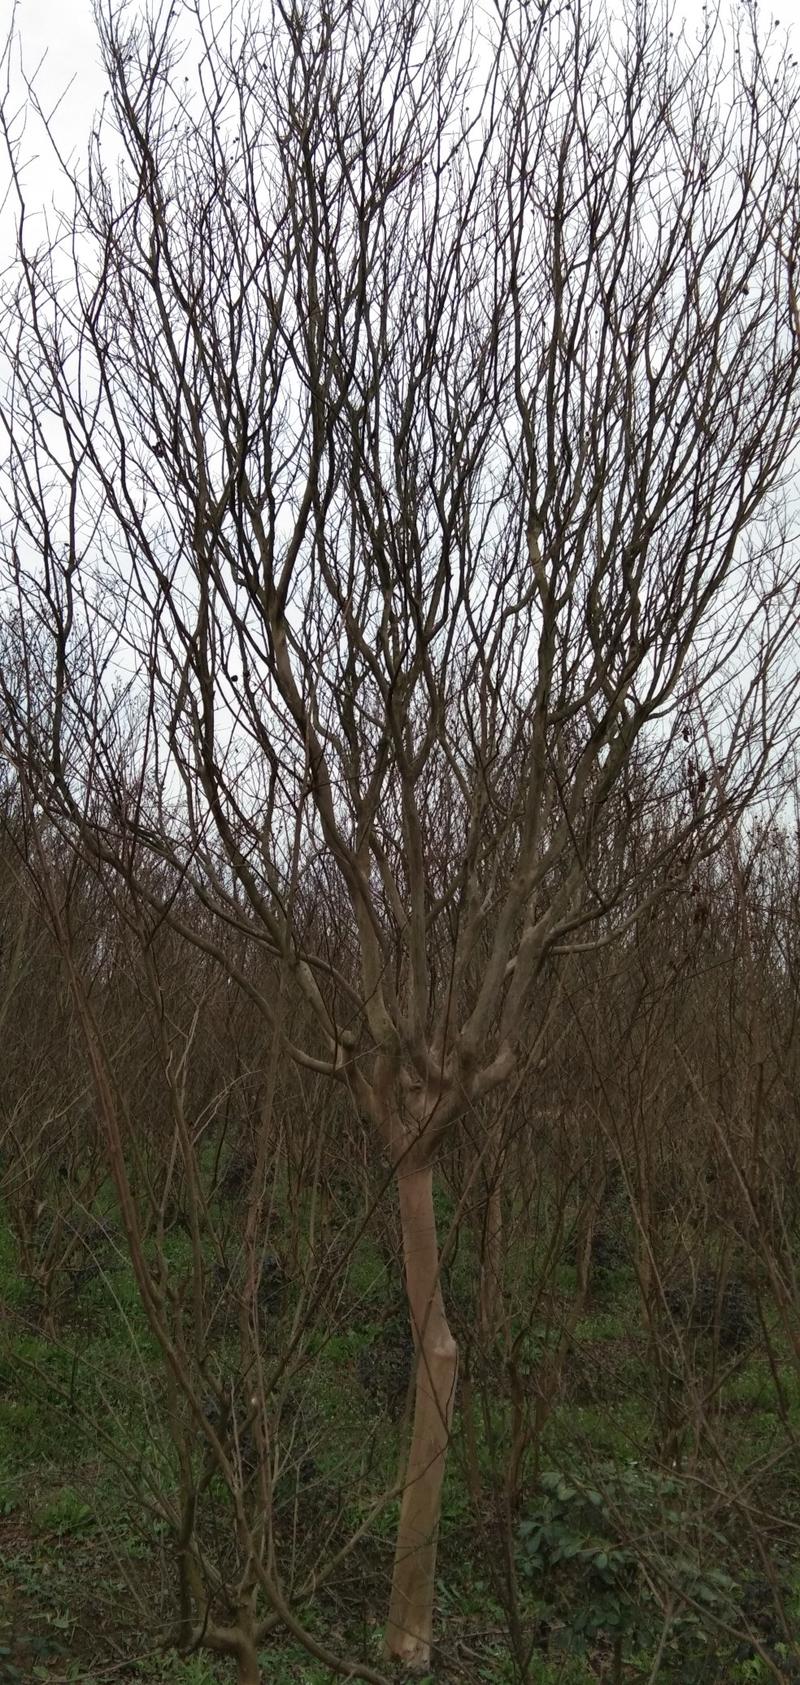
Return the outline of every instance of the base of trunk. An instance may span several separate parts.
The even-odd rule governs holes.
[[[389,1611],[384,1643],[385,1655],[401,1660],[409,1670],[425,1671],[430,1664],[437,1543],[446,1452],[450,1437],[457,1370],[457,1347],[446,1321],[439,1279],[439,1264],[433,1201],[432,1171],[423,1169],[398,1179],[408,1295],[417,1356],[414,1418],[402,1500]]]
[[[237,1685],[261,1685],[261,1675],[256,1650],[248,1647],[239,1651],[237,1657]]]

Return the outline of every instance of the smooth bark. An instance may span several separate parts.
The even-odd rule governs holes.
[[[237,1685],[262,1685],[261,1673],[255,1648],[247,1644],[240,1649],[237,1656]]]
[[[433,1199],[433,1169],[427,1168],[397,1175],[408,1295],[417,1359],[414,1418],[400,1516],[385,1646],[387,1654],[403,1660],[408,1667],[424,1669],[430,1662],[437,1542],[445,1464],[452,1422],[457,1369],[457,1347],[446,1318],[440,1280],[438,1247]]]

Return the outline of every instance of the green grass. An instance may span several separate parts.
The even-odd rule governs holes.
[[[119,1677],[162,1685],[221,1685],[232,1678],[230,1664],[198,1654],[185,1660],[154,1651],[157,1632],[175,1609],[174,1548],[166,1528],[143,1513],[142,1497],[173,1491],[178,1461],[167,1430],[165,1378],[130,1268],[119,1254],[59,1308],[57,1340],[47,1336],[17,1265],[12,1234],[0,1220],[0,1293],[8,1310],[0,1352],[0,1685],[82,1679],[85,1685],[119,1685]],[[313,1550],[330,1517],[338,1514],[342,1538],[359,1525],[397,1472],[401,1424],[363,1382],[365,1357],[380,1364],[400,1301],[399,1287],[373,1237],[365,1233],[353,1250],[345,1280],[302,1343],[302,1360],[290,1386],[285,1420],[278,1424],[285,1469],[275,1489],[275,1504],[296,1527],[299,1557]],[[760,1572],[752,1541],[714,1496],[726,1471],[740,1479],[762,1459],[747,1501],[765,1512],[764,1537],[780,1566],[786,1607],[800,1626],[800,1569],[792,1534],[800,1484],[785,1427],[800,1426],[800,1373],[778,1342],[779,1396],[770,1364],[757,1348],[746,1351],[718,1392],[711,1445],[693,1446],[693,1472],[668,1500],[677,1517],[660,1529],[639,1497],[626,1504],[650,1530],[644,1546],[649,1573],[702,1548],[741,1597]],[[470,1486],[463,1416],[457,1411],[443,1503],[437,1606],[438,1685],[522,1685],[508,1636],[503,1484],[514,1417],[502,1350],[497,1349],[473,1423],[483,1509],[477,1511]],[[573,1349],[537,1444],[539,1470],[562,1469],[588,1484],[604,1469],[646,1484],[662,1459],[660,1401],[630,1272],[621,1267],[603,1276],[573,1336]],[[543,1578],[516,1576],[516,1618],[533,1646],[532,1685],[587,1685],[610,1678],[611,1637],[593,1607],[586,1544],[577,1536],[576,1555],[547,1563]],[[398,1506],[388,1502],[334,1582],[301,1615],[334,1649],[377,1660]],[[663,1685],[758,1685],[760,1663],[714,1631],[692,1627],[663,1656]],[[264,1676],[269,1685],[322,1685],[330,1676],[284,1635],[276,1634],[264,1648]],[[559,1337],[558,1318],[526,1321],[519,1311],[517,1365],[531,1399]],[[474,1330],[474,1255],[465,1237],[448,1269],[447,1291],[466,1343]],[[513,1551],[519,1552],[519,1526],[541,1500],[531,1457],[511,1525]],[[649,1675],[655,1643],[630,1629],[625,1682]],[[265,1348],[276,1353],[289,1335],[296,1288],[290,1284],[285,1305],[265,1323]],[[217,1480],[207,1491],[210,1521],[228,1550],[231,1536],[230,1506]],[[222,1320],[212,1357],[219,1373],[236,1377],[236,1337]],[[171,1281],[177,1292],[189,1258],[186,1237],[176,1233],[166,1245]],[[553,1291],[566,1299],[574,1271],[560,1265]],[[578,1642],[584,1616],[592,1637]]]

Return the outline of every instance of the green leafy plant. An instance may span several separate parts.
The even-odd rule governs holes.
[[[679,1645],[685,1663],[693,1639],[703,1635],[704,1615],[724,1618],[734,1605],[735,1583],[722,1568],[699,1562],[687,1550],[681,1513],[677,1507],[678,1483],[632,1463],[622,1467],[607,1464],[596,1470],[597,1485],[588,1485],[555,1469],[541,1475],[537,1492],[519,1528],[519,1570],[543,1600],[553,1620],[554,1643],[568,1650],[582,1651],[602,1637],[613,1644],[616,1679],[621,1679],[624,1654],[629,1647],[645,1647],[656,1639],[666,1619],[651,1568],[656,1557],[675,1606],[669,1617],[671,1646]],[[637,1538],[624,1535],[625,1518],[637,1517]],[[642,1541],[658,1536],[658,1549],[647,1550],[647,1574]]]
[[[94,1519],[93,1512],[90,1506],[86,1504],[72,1488],[66,1486],[57,1495],[40,1513],[38,1520],[43,1531],[56,1534],[60,1536],[81,1531],[92,1524]]]
[[[594,1488],[579,1488],[557,1470],[541,1475],[539,1498],[519,1528],[521,1572],[539,1587],[547,1599],[566,1591],[565,1618],[559,1630],[559,1641],[569,1648],[581,1648],[602,1634],[622,1642],[626,1638],[640,1642],[646,1638],[653,1618],[643,1603],[635,1552],[614,1541],[606,1499]]]

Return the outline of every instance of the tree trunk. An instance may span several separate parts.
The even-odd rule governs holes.
[[[417,1359],[414,1419],[401,1508],[385,1645],[387,1655],[401,1659],[407,1667],[425,1669],[430,1663],[437,1540],[446,1452],[450,1435],[457,1368],[457,1347],[446,1320],[439,1276],[439,1258],[433,1202],[433,1171],[429,1168],[397,1174],[408,1298]]]
[[[237,1685],[261,1685],[261,1676],[256,1649],[252,1644],[242,1644],[237,1653]]]

